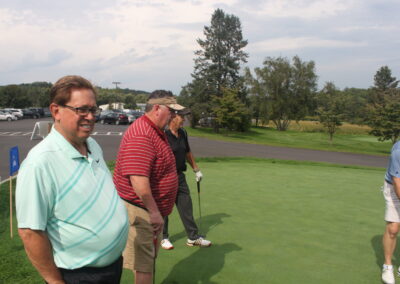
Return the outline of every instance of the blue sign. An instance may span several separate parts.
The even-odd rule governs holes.
[[[10,149],[10,176],[11,176],[16,172],[19,170],[19,153],[18,146],[16,146]]]

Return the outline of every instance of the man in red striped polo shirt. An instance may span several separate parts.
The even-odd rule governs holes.
[[[135,279],[137,284],[152,283],[154,265],[154,261],[157,251],[156,245],[160,240],[164,222],[163,217],[169,215],[173,209],[178,187],[178,180],[174,156],[163,129],[175,115],[175,111],[182,110],[184,107],[176,103],[171,92],[161,90],[157,90],[150,95],[146,107],[145,114],[134,122],[127,130],[122,139],[117,157],[114,175],[114,182],[121,198],[125,200],[131,225],[127,245],[123,255],[124,259],[124,267],[135,271]]]

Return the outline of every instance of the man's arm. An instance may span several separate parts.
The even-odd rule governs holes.
[[[151,190],[149,178],[144,176],[130,176],[130,180],[133,188],[134,188],[137,195],[141,200],[144,204],[148,211],[150,216],[150,223],[152,224],[155,234],[159,234],[163,228],[164,223],[163,218],[160,213],[157,205],[153,197]]]
[[[25,250],[30,260],[33,265],[48,284],[65,284],[62,277],[60,272],[56,266],[54,262],[51,244],[46,233],[43,231],[27,229],[18,229],[18,232],[24,244]]]
[[[186,159],[187,161],[195,172],[199,171],[199,168],[196,163],[195,160],[194,156],[191,151],[190,151],[186,153]]]
[[[398,198],[400,198],[400,178],[392,176],[392,180],[394,189],[396,194],[397,194]]]

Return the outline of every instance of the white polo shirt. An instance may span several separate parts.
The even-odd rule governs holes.
[[[112,177],[105,163],[101,149],[95,140],[90,137],[87,140],[87,145],[90,152],[87,158],[81,154],[53,127],[49,135],[31,150],[22,164],[17,178],[16,203],[18,227],[46,231],[52,245],[54,258],[57,267],[69,269],[74,269],[87,266],[92,267],[102,267],[111,264],[121,255],[126,243],[128,231],[128,220],[126,210],[118,195],[113,183]]]

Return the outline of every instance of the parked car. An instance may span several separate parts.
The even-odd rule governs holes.
[[[129,123],[129,124],[133,123],[137,118],[141,117],[144,113],[145,112],[130,110],[124,112],[128,115]]]
[[[201,127],[212,127],[215,121],[215,118],[213,117],[202,117],[204,118],[200,118],[198,122]]]
[[[16,120],[15,116],[14,116],[8,112],[4,111],[0,111],[0,120],[10,121],[15,120]]]
[[[129,114],[133,115],[136,119],[140,117],[145,113],[141,111],[130,111]]]
[[[22,119],[23,117],[23,113],[21,109],[15,109],[9,108],[5,108],[5,110],[10,112],[15,116],[16,116],[17,119]]]
[[[44,113],[44,117],[51,117],[52,116],[50,111],[49,108],[43,108]]]
[[[34,111],[30,109],[24,109],[22,110],[23,114],[23,118],[39,118],[40,116],[40,114],[35,111]]]
[[[128,124],[129,122],[127,114],[115,112],[111,112],[107,114],[100,120],[101,125],[102,124],[117,124],[115,125],[124,124]]]
[[[96,118],[96,122],[99,121],[103,120],[107,114],[115,112],[112,110],[103,110],[98,117],[98,119],[96,116],[95,120]]]
[[[30,108],[31,111],[32,109],[32,111],[37,113],[38,115],[39,113],[39,117],[43,117],[45,116],[44,109],[42,108]]]

